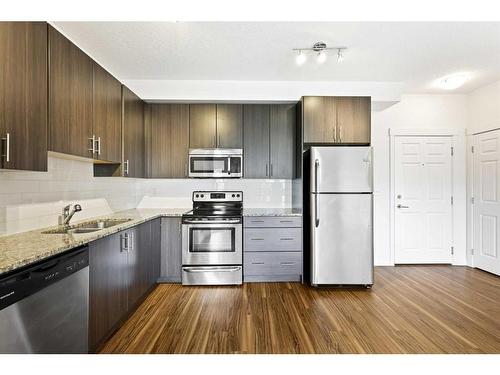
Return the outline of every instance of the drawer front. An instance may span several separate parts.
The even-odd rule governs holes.
[[[271,252],[294,251],[302,251],[301,238],[302,232],[301,228],[244,228],[244,251],[260,251]]]
[[[268,276],[287,275],[300,275],[302,267],[301,262],[301,252],[284,252],[280,253],[272,252],[258,252],[254,253],[244,253],[244,276],[259,276],[264,275]]]
[[[244,227],[254,227],[259,228],[264,227],[293,227],[298,228],[302,227],[302,217],[244,217]]]

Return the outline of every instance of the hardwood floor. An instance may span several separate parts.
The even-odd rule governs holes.
[[[160,284],[131,317],[101,349],[101,353],[500,353],[500,277],[471,268],[447,266],[400,266],[396,267],[377,267],[375,284],[372,290],[354,289],[316,289],[296,283],[263,283],[245,284],[241,287],[183,287],[177,284]]]

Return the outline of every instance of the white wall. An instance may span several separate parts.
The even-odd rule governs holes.
[[[500,81],[496,82],[478,89],[468,95],[468,134],[472,134],[500,128]]]
[[[374,251],[376,265],[392,265],[390,229],[390,206],[391,202],[390,189],[390,142],[389,129],[400,129],[404,128],[419,129],[438,128],[454,130],[458,135],[454,137],[454,143],[455,153],[453,162],[454,200],[455,221],[454,226],[454,245],[455,249],[454,264],[466,264],[465,212],[466,204],[466,180],[465,131],[467,123],[467,97],[463,95],[404,95],[399,103],[383,111],[372,114],[372,143],[374,150]]]

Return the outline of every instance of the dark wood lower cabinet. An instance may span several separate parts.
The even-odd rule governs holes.
[[[112,235],[91,243],[89,249],[90,284],[89,339],[89,348],[92,352],[101,343],[120,321],[127,311],[128,288],[128,264],[127,253],[121,248],[121,236],[125,233],[121,233]]]
[[[137,305],[156,282],[159,276],[160,258],[160,219],[144,223],[134,227],[93,242],[89,245],[90,251],[90,307],[89,330],[89,351],[95,351],[102,342],[109,336]]]
[[[161,227],[161,271],[160,280],[167,282],[181,282],[182,257],[181,247],[182,249],[181,222],[181,218],[171,217],[173,218],[162,218]]]

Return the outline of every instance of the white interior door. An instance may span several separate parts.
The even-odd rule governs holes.
[[[395,264],[442,263],[451,263],[452,257],[452,166],[451,137],[438,136],[422,137],[395,137],[395,161],[394,192],[395,211],[394,216],[395,240]]]
[[[475,136],[474,145],[474,188],[473,225],[474,251],[473,260],[474,266],[496,274],[500,276],[500,217],[500,152],[499,148],[500,136],[500,131],[494,131],[481,134]]]

